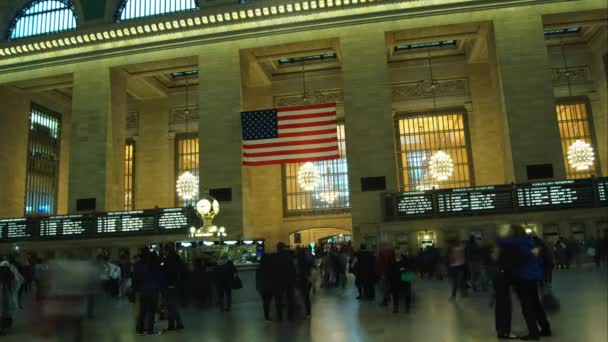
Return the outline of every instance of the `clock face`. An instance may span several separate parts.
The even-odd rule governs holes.
[[[208,214],[211,209],[211,204],[208,200],[204,199],[203,199],[199,201],[196,206],[197,211],[201,214]]]
[[[213,210],[215,214],[218,214],[219,212],[219,202],[216,200],[214,200],[212,206],[213,204]]]

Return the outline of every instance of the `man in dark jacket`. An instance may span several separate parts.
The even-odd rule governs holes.
[[[154,335],[158,334],[154,329],[155,314],[158,304],[159,295],[164,286],[164,280],[160,264],[160,260],[158,254],[154,253],[147,253],[142,256],[142,260],[135,265],[133,282],[134,290],[139,298],[140,303],[136,329],[137,333],[141,335],[145,333],[149,335]]]
[[[167,255],[163,263],[162,268],[167,287],[164,293],[164,296],[167,307],[168,330],[181,330],[184,328],[178,307],[178,288],[181,277],[182,263],[180,258],[173,247],[169,245],[166,251]]]
[[[282,321],[282,314],[283,298],[286,297],[287,303],[287,312],[289,320],[293,320],[294,316],[295,298],[296,272],[293,258],[285,244],[280,241],[277,245],[277,253],[273,259],[273,273],[274,295],[277,314],[277,319]]]
[[[375,264],[375,258],[373,254],[367,250],[366,244],[362,244],[359,252],[356,257],[357,261],[356,262],[354,271],[359,283],[360,289],[361,289],[360,294],[363,298],[373,300],[375,296],[375,292],[374,285],[376,277],[374,268]]]
[[[266,254],[261,257],[259,268],[256,271],[256,289],[262,298],[263,304],[263,309],[265,321],[269,322],[271,321],[270,314],[270,303],[272,299],[273,295],[273,274],[272,265],[273,263],[272,258],[276,255],[270,254]]]

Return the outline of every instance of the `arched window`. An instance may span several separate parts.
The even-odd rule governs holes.
[[[116,16],[116,22],[139,18],[159,15],[169,13],[180,12],[192,10],[197,10],[199,7],[199,0],[122,0]]]
[[[33,0],[26,5],[14,19],[8,33],[8,39],[16,39],[26,37],[77,29],[77,18],[72,4],[70,0]]]

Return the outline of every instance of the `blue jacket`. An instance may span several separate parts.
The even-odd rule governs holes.
[[[524,280],[528,280],[543,281],[543,275],[542,266],[538,257],[537,257],[532,254],[532,250],[536,247],[533,241],[526,237],[510,237],[506,238],[500,238],[498,241],[500,246],[505,247],[515,247],[515,255],[512,256],[514,265],[514,277]]]

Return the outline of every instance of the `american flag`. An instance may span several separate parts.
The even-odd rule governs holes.
[[[331,103],[252,111],[242,112],[241,116],[243,143],[243,165],[252,166],[337,159],[340,157],[337,136],[336,103]]]

